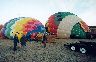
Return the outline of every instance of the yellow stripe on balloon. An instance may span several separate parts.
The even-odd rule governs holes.
[[[20,39],[23,33],[23,30],[24,26],[22,26],[28,22],[29,21],[33,19],[31,18],[22,18],[22,19],[16,22],[14,26],[14,29],[11,31],[15,32],[12,34],[16,34],[16,32],[18,32],[17,35],[19,39]]]

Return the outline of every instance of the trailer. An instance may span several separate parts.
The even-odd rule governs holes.
[[[91,42],[79,41],[79,43],[68,44],[64,44],[64,46],[68,46],[72,51],[77,51],[83,53],[83,54],[90,53],[96,54],[96,42]]]

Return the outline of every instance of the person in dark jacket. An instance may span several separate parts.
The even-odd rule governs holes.
[[[42,42],[44,49],[46,46],[47,38],[45,34],[44,33]]]
[[[14,46],[13,50],[16,51],[17,49],[17,43],[19,43],[18,37],[15,33],[13,40],[14,44]]]
[[[21,46],[26,46],[26,38],[24,34],[22,34],[22,36],[20,40],[21,44]]]

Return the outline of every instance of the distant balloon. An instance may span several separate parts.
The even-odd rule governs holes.
[[[11,39],[12,39],[12,38],[16,33],[18,35],[19,39],[21,38],[22,34],[26,34],[24,35],[29,36],[28,38],[32,36],[33,33],[38,33],[36,34],[41,33],[41,34],[44,33],[45,29],[41,22],[33,18],[27,17],[18,17],[20,18],[15,18],[10,20],[10,21],[5,24],[3,31],[5,35],[6,36]]]
[[[3,27],[3,25],[0,25],[0,31]]]
[[[0,40],[2,38],[3,40],[4,37],[2,32],[3,26],[1,23],[0,28]]]
[[[76,15],[72,13],[68,12],[59,12],[57,13],[56,13],[50,16],[46,24],[45,25],[46,31],[53,35],[56,35],[61,38],[71,38],[69,37],[74,38],[86,38],[86,32],[89,32],[89,28],[87,24],[81,19]]]

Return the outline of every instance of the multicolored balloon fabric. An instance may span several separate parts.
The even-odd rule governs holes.
[[[38,33],[36,34],[40,33],[38,34],[42,33],[41,34],[45,32],[45,29],[41,22],[33,18],[27,17],[18,17],[20,18],[15,18],[10,20],[10,21],[5,24],[3,30],[2,30],[5,36],[11,39],[12,39],[15,34],[17,34],[18,38],[20,39],[22,37],[22,33],[23,34],[27,36],[30,36],[34,34],[32,33]]]
[[[80,18],[76,15],[72,13],[68,12],[60,12],[56,13],[50,16],[46,24],[45,25],[46,31],[50,33],[52,35],[57,35],[57,37],[64,38],[71,38],[69,37],[74,38],[82,38],[80,39],[85,38],[86,38],[86,32],[89,32],[90,31],[88,25]]]

